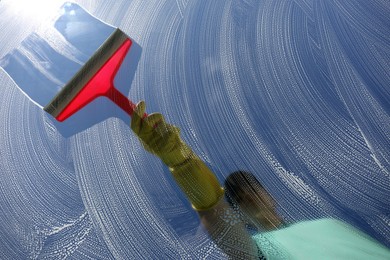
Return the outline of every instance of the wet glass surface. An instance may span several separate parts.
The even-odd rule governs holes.
[[[147,153],[129,127],[130,118],[106,98],[97,99],[66,123],[59,123],[41,109],[115,28],[119,27],[136,42],[114,81],[118,89],[135,102],[146,99],[148,113],[158,111],[165,115],[167,121],[180,127],[182,137],[223,183],[230,173],[239,169],[253,173],[272,197],[278,215],[287,225],[279,234],[308,234],[309,238],[301,237],[295,241],[316,240],[314,231],[338,230],[345,238],[362,231],[350,240],[368,235],[386,247],[390,246],[389,189],[390,105],[388,59],[390,51],[389,7],[385,2],[343,1],[201,1],[181,0],[169,1],[76,1],[80,4],[67,4],[59,17],[43,28],[27,24],[26,19],[15,20],[6,2],[0,2],[0,35],[5,41],[0,44],[1,69],[0,120],[0,205],[2,209],[0,225],[0,259],[71,257],[75,259],[166,258],[225,258],[224,253],[218,248],[202,225],[198,215],[178,188],[167,167],[157,158]],[[231,226],[242,221],[243,214],[228,210],[220,218]],[[280,252],[288,251],[292,242],[279,240]],[[355,252],[356,244],[349,244],[343,252]],[[380,251],[375,243],[367,242],[368,248]],[[238,239],[232,239],[231,246],[243,245]],[[257,241],[263,241],[267,234],[261,231]],[[257,233],[256,225],[252,223],[250,232]],[[271,255],[272,251],[262,250]]]

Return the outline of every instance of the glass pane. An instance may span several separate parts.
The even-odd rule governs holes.
[[[1,44],[0,145],[0,259],[48,258],[97,259],[225,259],[227,255],[271,259],[296,258],[353,259],[364,258],[389,259],[390,236],[389,119],[390,103],[388,66],[389,46],[388,6],[384,3],[335,1],[191,1],[105,1],[101,3],[60,3],[59,13],[50,8],[45,12],[32,6],[15,19],[15,10],[22,10],[23,1],[0,1]],[[176,129],[159,122],[148,128],[148,124],[130,126],[131,118],[108,98],[97,98],[63,123],[42,110],[95,52],[118,26],[134,42],[114,80],[115,88],[134,102],[146,100],[146,113],[161,112],[167,122],[180,128],[180,140]],[[38,11],[48,17],[41,27],[34,24]],[[137,135],[148,145],[145,150]]]

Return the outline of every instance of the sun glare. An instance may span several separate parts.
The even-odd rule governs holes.
[[[2,4],[13,13],[15,14],[15,19],[21,19],[33,22],[41,22],[49,18],[54,16],[59,9],[59,7],[66,1],[52,0],[2,0]]]

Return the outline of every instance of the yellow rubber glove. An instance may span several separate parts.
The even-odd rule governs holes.
[[[180,137],[180,132],[179,128],[170,124],[166,123],[164,117],[159,113],[154,113],[144,118],[145,110],[145,104],[142,100],[136,107],[132,116],[131,128],[138,137],[146,150],[159,157],[169,168],[174,178],[191,203],[194,209],[199,210],[205,210],[214,206],[221,198],[224,192],[216,177],[204,163]]]

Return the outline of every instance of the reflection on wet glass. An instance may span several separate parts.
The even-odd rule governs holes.
[[[88,57],[95,53],[98,48],[109,36],[113,32],[115,28],[99,20],[92,16],[79,6],[71,3],[66,3],[62,9],[62,14],[55,22],[54,26],[64,37],[67,41]]]
[[[57,17],[42,26],[38,31],[31,34],[15,49],[1,59],[0,64],[11,77],[22,91],[36,104],[41,107],[47,106],[50,102],[63,87],[79,70],[116,29],[93,16],[78,5],[73,3],[64,3]],[[112,109],[104,109],[96,114],[93,109],[88,107],[85,111],[80,112],[73,118],[64,123],[52,122],[63,136],[69,136],[93,125],[109,117],[114,116],[120,117],[128,121],[124,114],[112,114]],[[128,93],[137,65],[140,56],[141,48],[133,41],[132,47],[126,57],[115,79],[116,84],[122,93]],[[104,101],[98,100],[92,104],[98,103],[103,107],[108,106]]]
[[[47,24],[48,30],[41,30],[42,34],[33,33],[24,40],[20,46],[0,60],[0,66],[2,66],[26,95],[42,107],[48,104],[66,82],[68,82],[81,67],[115,29],[115,28],[104,23],[92,16],[79,6],[75,4],[68,3],[63,5],[59,17],[51,24]],[[63,54],[65,50],[71,50],[72,57]],[[53,25],[58,34],[53,33],[51,26]],[[55,37],[54,41],[51,37]]]

